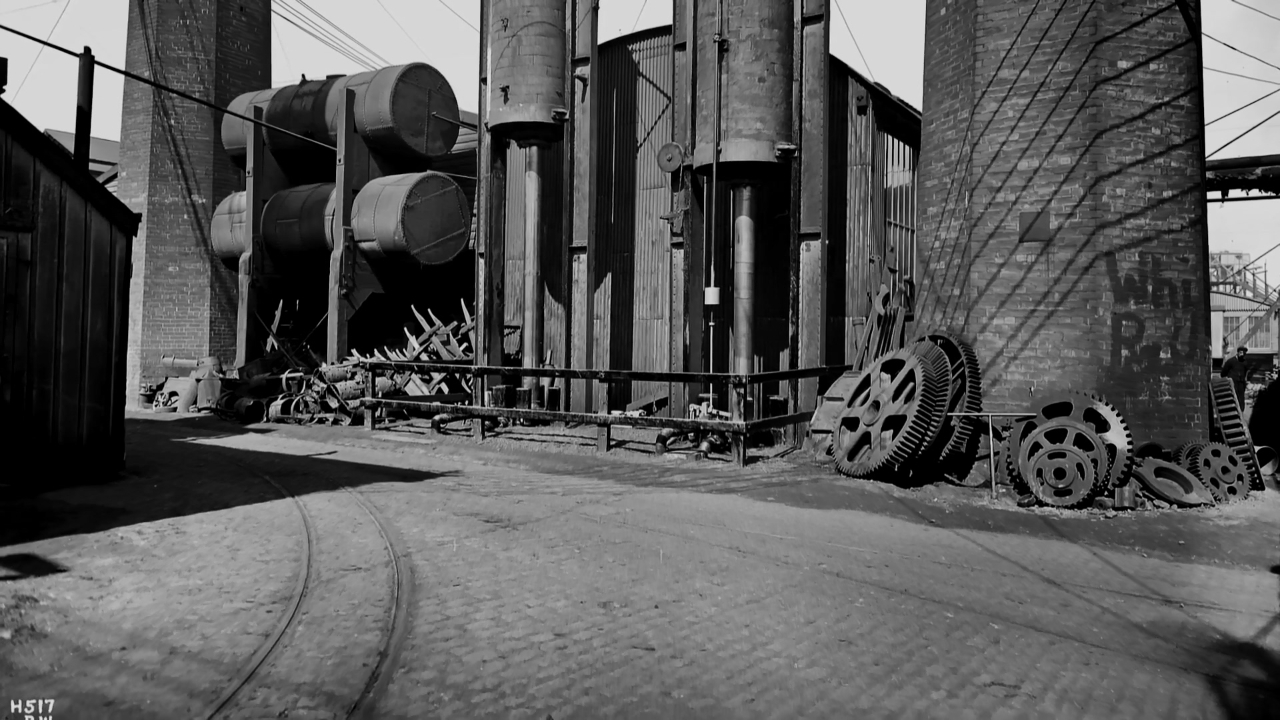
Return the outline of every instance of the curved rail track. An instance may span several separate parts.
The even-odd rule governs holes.
[[[374,717],[378,702],[384,695],[400,656],[409,626],[408,616],[413,590],[412,571],[404,560],[400,538],[375,505],[356,491],[344,486],[342,490],[352,498],[370,519],[384,542],[391,569],[391,600],[377,660],[361,692],[345,710],[347,720],[363,720]],[[237,463],[245,470],[270,484],[285,498],[292,500],[302,522],[304,539],[297,580],[286,611],[274,630],[264,641],[232,682],[201,717],[205,720],[214,720],[235,707],[235,701],[252,682],[281,646],[283,638],[296,623],[306,598],[313,590],[314,549],[317,543],[315,525],[302,500],[274,479],[259,470]]]

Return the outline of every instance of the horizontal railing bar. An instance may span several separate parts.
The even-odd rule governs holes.
[[[643,417],[510,408],[479,407],[471,405],[455,405],[414,400],[377,398],[371,401],[365,400],[364,406],[403,407],[459,417],[481,417],[521,419],[599,425],[668,428],[681,430],[721,432],[732,434],[741,434],[747,431],[747,423],[739,421],[721,421],[647,416]]]
[[[851,365],[826,366],[749,374],[673,372],[561,368],[535,368],[477,365],[466,362],[437,362],[362,360],[357,364],[367,369],[383,371],[414,370],[425,372],[441,372],[464,373],[474,376],[485,375],[553,378],[615,382],[714,383],[727,383],[738,386],[785,380],[810,378],[838,372],[842,373],[852,369]]]

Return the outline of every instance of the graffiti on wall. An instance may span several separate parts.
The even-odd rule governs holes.
[[[1105,254],[1106,267],[1115,301],[1111,317],[1110,370],[1129,378],[1130,383],[1142,387],[1141,394],[1168,400],[1169,378],[1202,361],[1204,337],[1201,299],[1193,280],[1186,277],[1190,259],[1146,252],[1138,254],[1137,263],[1129,262],[1122,269],[1116,254]]]

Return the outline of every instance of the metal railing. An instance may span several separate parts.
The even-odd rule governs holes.
[[[721,433],[731,440],[735,462],[744,467],[747,462],[747,437],[758,432],[796,426],[811,420],[813,410],[796,411],[797,384],[799,380],[836,376],[853,368],[849,365],[825,366],[748,374],[547,368],[534,368],[476,365],[469,363],[363,360],[357,363],[364,375],[365,395],[363,402],[366,427],[377,429],[377,408],[409,409],[426,414],[447,415],[451,420],[496,418],[543,422],[560,422],[597,426],[597,449],[607,453],[611,441],[610,428],[616,426],[642,427],[701,433]],[[602,392],[598,413],[486,405],[488,379],[497,377],[518,378],[548,378],[597,382],[607,385],[615,383],[652,382],[670,385],[728,386],[730,390],[730,420],[677,417],[622,415],[611,414],[608,405],[608,391]],[[378,375],[395,372],[468,374],[472,379],[472,404],[454,404],[431,401],[431,396],[378,397],[376,391]],[[773,382],[790,383],[791,412],[747,421],[747,398],[751,390]],[[483,439],[485,432],[483,421],[472,424],[475,437]]]

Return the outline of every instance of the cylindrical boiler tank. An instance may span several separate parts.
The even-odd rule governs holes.
[[[456,142],[451,151],[444,155],[432,158],[429,169],[449,175],[463,190],[469,204],[474,209],[478,170],[478,133],[476,129],[461,127]],[[474,125],[478,123],[478,116],[474,113],[462,111],[459,118],[464,122]]]
[[[778,143],[792,143],[793,21],[794,3],[789,0],[720,0],[716,2],[700,2],[697,6],[697,96],[696,139],[693,157],[695,169],[705,168],[713,162],[716,143],[717,109],[717,70],[720,76],[719,95],[720,163],[775,163]],[[719,32],[726,46],[718,66],[715,36]]]
[[[434,172],[384,176],[370,181],[355,198],[352,213],[352,231],[359,248],[366,256],[376,258],[400,256],[412,256],[425,265],[442,264],[452,259],[467,246],[471,225],[470,208],[461,188],[448,176]]]
[[[402,153],[421,158],[447,153],[452,149],[458,135],[459,110],[455,94],[447,80],[437,69],[424,63],[411,63],[339,78],[330,86],[324,104],[329,143],[336,147],[338,135],[338,114],[346,88],[355,90],[355,129],[372,149],[382,153]]]
[[[224,149],[237,167],[244,169],[248,144],[255,128],[251,121],[229,114],[223,114],[221,126],[221,138]],[[229,111],[248,117],[252,117],[254,107],[264,107],[264,123],[266,110],[272,99],[282,88],[270,88],[242,94],[233,99],[227,107]]]
[[[566,20],[564,0],[493,0],[490,12],[489,35],[492,59],[488,124],[490,130],[517,141],[554,141],[562,136],[562,122],[567,119],[566,86]]]
[[[247,199],[244,190],[230,194],[222,200],[216,208],[212,217],[210,240],[215,256],[224,261],[239,258],[249,247],[247,232]]]
[[[271,125],[287,129],[302,136],[326,143],[330,142],[330,134],[326,109],[326,104],[333,85],[344,76],[332,75],[323,80],[308,81],[278,89],[266,105],[264,120]],[[266,144],[277,157],[324,152],[323,148],[291,135],[268,128],[264,132]]]
[[[334,229],[336,192],[334,183],[317,183],[289,188],[276,193],[264,206],[262,218],[262,232],[264,244],[275,252],[294,254],[326,252],[333,249],[335,233]]]

